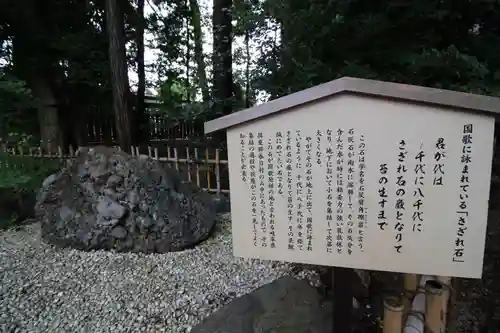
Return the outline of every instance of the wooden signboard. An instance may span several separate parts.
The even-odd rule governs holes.
[[[494,135],[494,114],[500,103],[497,99],[449,91],[351,78],[343,78],[283,98],[206,123],[206,132],[226,129],[228,146],[233,243],[235,256],[363,269],[460,277],[480,278],[482,273]]]

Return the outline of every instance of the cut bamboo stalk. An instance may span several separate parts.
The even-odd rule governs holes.
[[[58,146],[58,157],[61,158],[63,157],[63,152],[61,146]]]
[[[444,300],[443,285],[439,281],[435,280],[431,280],[426,283],[425,288],[426,295],[425,318],[425,333],[444,333],[446,326],[445,317],[443,311],[443,304],[447,303],[447,300]]]
[[[437,280],[442,284],[443,290],[442,289],[443,295],[443,302],[442,307],[443,305],[443,312],[445,324],[449,324],[448,321],[448,308],[450,303],[451,289],[452,291],[451,284],[451,277],[439,276],[438,275]]]
[[[156,161],[157,160],[159,160],[159,153],[158,148],[154,148],[154,153]]]
[[[72,145],[70,145],[69,148],[69,153],[70,157],[74,157],[75,155],[75,151]]]
[[[152,147],[150,146],[148,146],[148,157],[153,158],[152,151]]]
[[[403,314],[404,306],[399,297],[389,297],[384,300],[384,308],[383,329],[383,333],[402,333],[403,318]]]
[[[434,276],[422,275],[419,280],[418,291],[415,297],[413,298],[411,311],[406,314],[406,318],[403,333],[424,333],[424,325],[425,321],[424,317],[426,297],[425,292],[425,284],[430,280],[434,279]]]

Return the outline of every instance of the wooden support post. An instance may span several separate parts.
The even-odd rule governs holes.
[[[353,311],[353,304],[352,279],[352,269],[340,267],[332,267],[332,282],[333,304],[333,333],[352,333]]]
[[[403,321],[403,317],[404,306],[402,301],[400,297],[387,297],[384,301],[383,333],[402,333]]]

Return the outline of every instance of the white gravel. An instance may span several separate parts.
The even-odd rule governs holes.
[[[205,317],[233,299],[249,292],[279,277],[290,273],[290,265],[283,263],[243,259],[233,257],[229,222],[226,216],[215,236],[192,250],[161,255],[125,254],[100,251],[90,253],[66,249],[56,249],[40,241],[39,224],[29,225],[17,230],[0,231],[0,332],[93,332],[187,332]],[[302,271],[300,277],[309,279],[314,284],[318,278],[313,272]]]

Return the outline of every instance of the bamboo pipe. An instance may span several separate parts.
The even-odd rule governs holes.
[[[444,320],[446,324],[449,324],[448,319],[449,321],[448,315],[449,317],[449,311],[448,307],[450,303],[451,293],[452,288],[451,285],[451,277],[440,276],[436,279],[442,284],[443,288],[442,293],[443,291],[443,302],[442,306],[443,310]]]
[[[445,299],[444,287],[439,281],[435,280],[431,280],[426,282],[425,288],[426,294],[425,317],[425,333],[444,333],[446,326],[446,318],[443,310],[444,304],[447,304],[447,299]]]
[[[383,333],[402,333],[403,317],[403,313],[404,307],[402,302],[399,297],[389,297],[384,300],[384,310],[383,329]]]
[[[426,297],[423,291],[425,287],[426,282],[434,278],[433,276],[421,275],[418,288],[418,292],[413,299],[412,304],[411,310],[407,314],[403,332],[406,333],[424,333],[424,321],[425,303]]]

